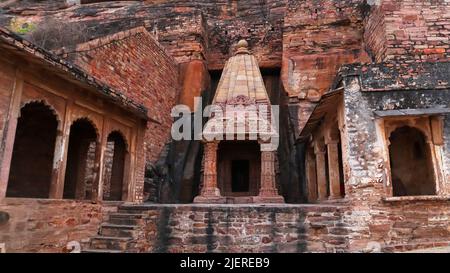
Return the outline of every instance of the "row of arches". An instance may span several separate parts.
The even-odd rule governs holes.
[[[435,166],[433,162],[433,143],[429,136],[422,130],[413,126],[406,125],[402,123],[399,123],[391,126],[386,136],[388,144],[386,147],[388,159],[387,174],[392,184],[390,191],[393,197],[430,195],[437,195],[437,186],[438,180],[435,174]],[[308,202],[312,202],[345,197],[344,173],[340,135],[337,134],[333,137],[334,141],[326,141],[322,138],[317,139],[306,148],[306,155],[305,166],[307,183],[306,188]]]
[[[52,179],[55,174],[54,165],[55,148],[59,131],[57,116],[49,106],[42,102],[31,102],[22,107],[18,119],[6,195],[8,197],[37,198],[49,198]],[[68,199],[91,199],[97,192],[96,182],[100,167],[98,163],[99,154],[99,135],[95,127],[89,119],[85,118],[76,119],[71,125],[67,151],[63,198]],[[108,135],[106,148],[103,157],[104,166],[103,176],[100,180],[103,185],[103,200],[121,200],[124,186],[124,173],[127,157],[127,144],[123,135],[118,131],[113,131]]]

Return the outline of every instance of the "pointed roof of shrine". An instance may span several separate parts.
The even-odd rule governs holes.
[[[248,49],[248,43],[244,40],[240,40],[236,47],[235,54],[226,63],[219,82],[213,102],[213,104],[236,104],[236,100],[241,101],[246,100],[248,104],[258,103],[270,104],[269,96],[266,90],[256,58],[252,55]]]
[[[265,141],[272,138],[277,138],[278,134],[274,124],[272,124],[272,114],[270,100],[263,81],[256,58],[248,51],[248,44],[244,39],[237,44],[235,53],[226,63],[218,85],[214,99],[212,104],[219,107],[221,113],[215,113],[207,122],[203,130],[204,139],[209,140],[219,138],[224,135],[234,136],[235,135],[257,139]]]

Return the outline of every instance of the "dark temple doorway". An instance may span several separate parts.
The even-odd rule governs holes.
[[[232,172],[231,178],[232,176],[232,192],[248,192],[249,190],[249,176],[250,164],[249,160],[233,160],[232,162],[232,166],[231,170]]]
[[[225,140],[220,142],[217,154],[218,161],[217,162],[218,185],[222,195],[226,197],[242,197],[255,196],[259,193],[261,169],[260,147],[258,141],[229,141]]]

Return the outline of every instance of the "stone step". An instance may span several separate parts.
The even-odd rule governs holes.
[[[405,253],[450,253],[450,247],[449,246],[445,247],[441,247],[425,248],[424,248],[411,251],[405,251]]]
[[[110,214],[108,222],[112,224],[121,225],[138,225],[142,220],[144,216],[143,214],[139,213],[112,213],[114,214]]]
[[[118,209],[118,213],[127,214],[141,214],[144,212],[149,210],[149,209],[143,206],[120,206]]]
[[[87,248],[89,249],[85,249],[80,252],[85,253],[123,253],[123,251],[119,250],[114,250],[98,249],[91,249]]]
[[[253,203],[253,197],[249,196],[244,196],[240,197],[227,197],[226,202],[228,204],[246,204]]]
[[[96,236],[91,239],[90,249],[101,250],[119,250],[123,251],[127,249],[128,245],[133,239],[132,237],[118,237],[100,236]]]
[[[386,245],[382,247],[382,251],[385,252],[401,252],[412,251],[414,250],[420,252],[421,249],[426,249],[442,247],[448,247],[450,246],[450,242],[448,241],[419,241],[417,242],[411,242],[403,244],[398,244]]]
[[[103,236],[110,237],[133,237],[135,236],[137,232],[138,226],[134,225],[125,225],[117,224],[105,223],[101,225],[101,226],[99,234]]]

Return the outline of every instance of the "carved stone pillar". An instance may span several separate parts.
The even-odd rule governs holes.
[[[327,144],[328,157],[329,189],[330,194],[329,198],[332,199],[338,199],[342,197],[341,194],[340,181],[339,158],[338,141],[329,141]]]
[[[218,142],[208,142],[205,144],[204,157],[204,162],[203,185],[200,195],[194,198],[194,203],[226,203],[226,198],[221,196],[220,191],[217,185],[217,156]]]
[[[253,198],[254,203],[284,203],[284,199],[278,192],[276,185],[275,166],[276,152],[275,150],[262,148],[261,155],[261,186],[259,191],[259,195]]]
[[[308,192],[308,202],[313,202],[317,201],[317,182],[316,165],[316,161],[313,150],[309,148],[307,152],[306,163],[307,184]]]
[[[314,146],[314,151],[316,158],[316,166],[317,178],[318,196],[318,200],[326,200],[327,198],[327,188],[326,167],[326,162],[324,145],[318,144],[316,143],[315,148]]]

